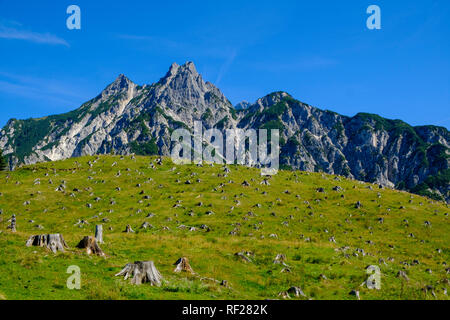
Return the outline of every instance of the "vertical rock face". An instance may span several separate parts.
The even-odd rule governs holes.
[[[30,164],[42,161],[59,160],[77,156],[110,153],[124,154],[133,153],[147,155],[153,154],[170,155],[171,145],[171,132],[178,128],[192,129],[194,121],[202,121],[204,128],[280,129],[281,147],[280,161],[283,167],[311,171],[321,171],[408,190],[437,198],[450,200],[449,173],[449,133],[447,129],[433,126],[413,127],[399,120],[388,120],[376,115],[362,113],[350,118],[333,112],[316,108],[300,102],[284,92],[276,92],[259,99],[253,104],[243,102],[234,108],[226,97],[213,84],[204,81],[191,61],[183,65],[173,64],[165,76],[152,85],[138,86],[122,74],[95,98],[69,113],[37,119],[19,120],[11,119],[0,132],[0,147],[8,158],[11,169],[20,164]]]

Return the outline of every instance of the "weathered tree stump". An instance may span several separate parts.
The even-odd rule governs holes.
[[[124,280],[126,280],[132,276],[131,284],[139,285],[145,283],[150,282],[151,285],[160,286],[162,280],[162,276],[156,268],[153,261],[137,261],[137,262],[126,264],[122,271],[114,276],[124,276]]]
[[[405,271],[401,270],[397,273],[397,277],[400,278],[402,278],[407,281],[409,281],[409,277],[407,275]]]
[[[287,291],[288,294],[292,294],[293,295],[296,297],[301,297],[299,296],[305,297],[306,297],[306,296],[300,287],[296,287],[294,286],[290,288]]]
[[[276,264],[280,264],[284,262],[285,262],[286,258],[287,257],[283,254],[277,254],[277,255],[274,260],[273,263]]]
[[[95,238],[91,236],[85,236],[79,243],[76,247],[80,249],[86,249],[88,255],[94,254],[100,256],[105,256],[105,254],[99,246]]]
[[[16,232],[16,217],[14,213],[11,218],[11,223],[8,227],[8,229],[11,229],[11,232]]]
[[[103,225],[96,225],[95,234],[95,238],[97,242],[97,243],[101,244],[104,243],[103,240]]]
[[[235,256],[241,258],[243,261],[248,262],[252,262],[252,261],[249,257],[248,258],[246,254],[241,252],[237,252],[236,254],[235,252]]]
[[[64,248],[68,248],[68,246],[65,241],[62,235],[60,234],[48,234],[44,235],[36,235],[32,236],[27,240],[26,245],[27,246],[37,246],[46,247],[52,251],[54,254],[58,251],[64,252]]]
[[[357,299],[360,300],[360,295],[358,290],[353,290],[348,294],[356,296]]]
[[[245,187],[249,187],[250,186],[249,182],[245,180],[245,181],[242,182],[244,183],[240,184]]]
[[[193,274],[194,274],[194,272],[189,263],[189,262],[188,258],[183,257],[181,258],[180,258],[173,264],[177,266],[176,267],[174,271],[178,273],[184,271],[182,272],[187,272]]]

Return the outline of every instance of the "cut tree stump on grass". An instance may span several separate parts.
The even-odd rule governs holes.
[[[156,268],[153,261],[138,261],[133,263],[129,263],[124,267],[122,271],[114,276],[124,276],[124,281],[131,277],[131,283],[136,285],[140,285],[143,283],[149,283],[153,286],[160,286],[163,278],[159,271]]]
[[[243,261],[248,262],[252,262],[250,258],[249,257],[248,258],[246,254],[241,252],[237,252],[236,254],[235,252],[235,256],[241,258]]]
[[[174,272],[178,273],[184,271],[182,272],[187,272],[193,274],[194,274],[194,272],[191,266],[190,266],[188,258],[184,257],[181,258],[180,258],[173,264],[177,266],[176,267],[174,271]]]
[[[95,234],[95,238],[97,242],[97,243],[101,244],[105,243],[103,241],[103,225],[96,225]]]
[[[283,264],[283,266],[286,259],[286,256],[283,254],[277,254],[277,255],[274,260],[273,263],[276,264]]]
[[[8,229],[11,229],[11,232],[16,232],[16,217],[14,213],[11,218],[11,223],[8,227]]]
[[[91,236],[85,236],[79,243],[76,247],[80,249],[86,249],[88,255],[94,254],[100,256],[105,256],[105,254],[99,246],[95,238]]]
[[[48,234],[44,235],[36,235],[32,236],[27,240],[26,245],[27,246],[37,246],[46,247],[52,251],[54,254],[58,251],[64,252],[64,248],[68,248],[68,246],[65,241],[62,235],[60,234]]]
[[[124,233],[134,233],[134,231],[131,227],[130,225],[127,225],[125,230]]]

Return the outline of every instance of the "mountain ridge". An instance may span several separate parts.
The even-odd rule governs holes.
[[[217,87],[202,78],[191,61],[182,65],[172,64],[165,76],[154,84],[139,86],[121,74],[96,97],[72,112],[36,119],[18,120],[12,118],[0,132],[0,147],[8,158],[10,169],[22,164],[58,160],[85,155],[115,153],[119,154],[170,155],[171,145],[170,137],[173,130],[179,128],[192,128],[194,121],[202,121],[204,129],[216,127],[221,130],[237,128],[248,129],[280,129],[280,160],[282,168],[309,171],[321,171],[411,191],[438,199],[449,201],[450,134],[446,128],[435,126],[412,126],[400,120],[390,120],[375,114],[361,113],[351,117],[314,107],[295,99],[286,92],[273,92],[238,111]]]

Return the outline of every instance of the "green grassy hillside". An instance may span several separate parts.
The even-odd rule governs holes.
[[[260,184],[263,180],[258,169],[229,165],[231,172],[224,178],[224,167],[219,165],[198,167],[194,165],[176,166],[167,158],[158,166],[155,158],[139,157],[100,156],[79,158],[24,167],[13,172],[0,172],[0,276],[0,299],[282,299],[278,294],[294,286],[301,287],[307,299],[356,299],[348,292],[358,290],[362,299],[436,299],[431,292],[423,289],[431,285],[437,299],[447,299],[444,289],[449,286],[446,263],[450,263],[448,205],[422,197],[325,174],[283,171],[269,179],[270,185]],[[166,280],[160,288],[148,285],[134,286],[115,275],[126,263],[151,259]],[[70,247],[66,252],[54,254],[45,248],[24,246],[30,235],[61,233]],[[108,257],[88,256],[84,250],[74,248],[84,236],[93,235],[96,224],[103,224],[105,244],[100,246]],[[375,264],[381,268],[381,290],[370,290],[360,285],[368,278],[365,268]],[[82,290],[70,290],[66,287],[67,269],[71,264],[81,267]],[[174,273],[174,262],[181,257],[187,257],[198,276]],[[284,255],[290,272],[281,272],[284,266],[273,262],[278,253]],[[17,233],[6,228],[13,213],[17,215]],[[236,256],[236,252],[250,252],[250,263]],[[228,287],[200,277],[229,281]],[[409,281],[396,277],[400,270],[406,271]],[[123,233],[128,223],[136,233]],[[154,227],[145,229],[140,227],[146,221]],[[64,181],[65,191],[54,191]],[[89,224],[75,225],[79,220],[85,220]],[[359,201],[363,204],[359,209],[354,205]],[[251,186],[242,186],[245,179]],[[333,190],[338,185],[342,190]]]

